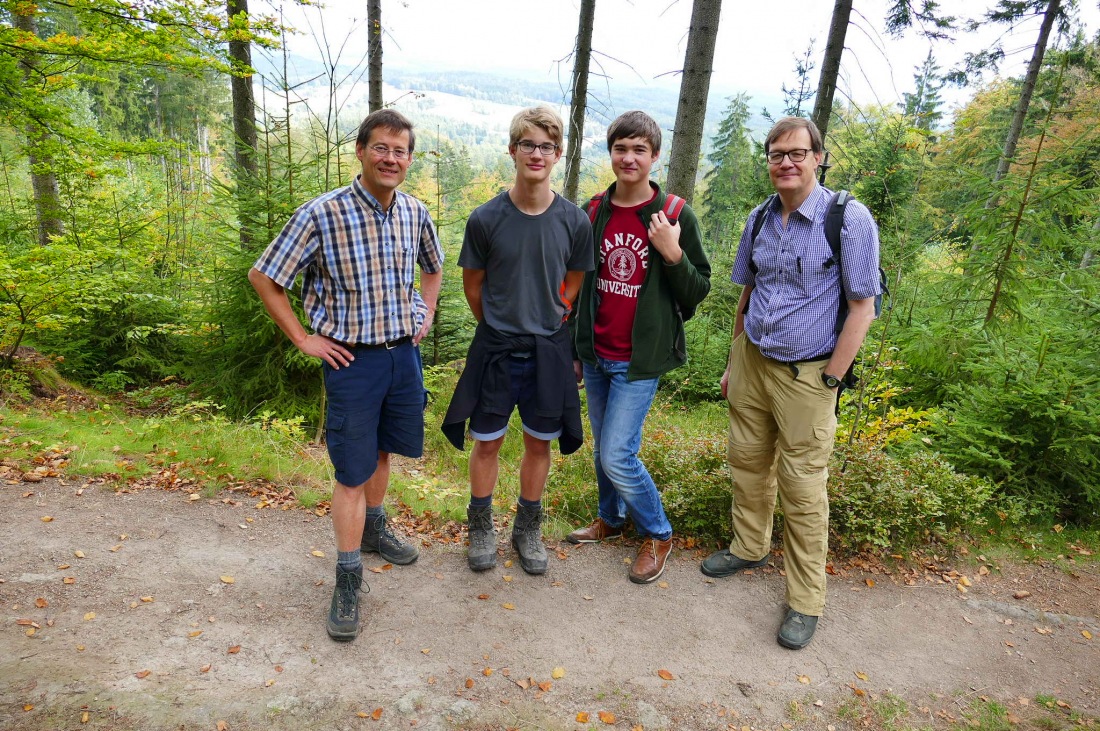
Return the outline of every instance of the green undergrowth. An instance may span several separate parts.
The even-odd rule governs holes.
[[[856,688],[852,696],[838,705],[834,714],[840,728],[867,729],[874,731],[930,731],[947,728],[967,728],[976,731],[1065,731],[1100,728],[1100,718],[1079,712],[1068,703],[1051,694],[1039,694],[1032,698],[995,699],[987,695],[961,694],[955,698],[937,696],[914,703],[890,692],[877,693]]]

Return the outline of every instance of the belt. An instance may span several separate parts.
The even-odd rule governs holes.
[[[412,342],[412,336],[405,336],[403,337],[381,343],[343,343],[344,346],[350,349],[372,350],[373,349],[393,349],[402,345]]]

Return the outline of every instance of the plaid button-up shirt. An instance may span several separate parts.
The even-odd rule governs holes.
[[[854,199],[847,204],[841,238],[841,267],[824,265],[833,255],[824,232],[824,223],[833,192],[817,184],[797,210],[789,214],[786,229],[782,222],[782,203],[777,197],[769,211],[759,207],[750,215],[741,238],[731,277],[734,283],[753,286],[744,323],[745,333],[766,357],[785,362],[812,360],[833,351],[837,338],[835,327],[841,292],[839,277],[843,276],[843,290],[849,302],[879,295],[879,244],[877,227],[869,210]],[[767,216],[754,244],[750,239],[753,222],[758,215]],[[749,253],[757,271],[755,275],[749,265]]]
[[[288,290],[299,273],[303,272],[303,304],[313,331],[346,344],[377,344],[416,334],[424,320],[428,308],[415,288],[415,264],[427,273],[441,272],[444,256],[431,217],[423,203],[398,190],[388,211],[383,211],[378,201],[363,187],[357,176],[351,185],[320,196],[301,206],[255,264],[255,268]]]

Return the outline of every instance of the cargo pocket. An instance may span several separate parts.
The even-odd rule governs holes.
[[[326,421],[325,432],[326,444],[330,459],[334,465],[342,465],[346,439],[345,429],[346,415],[341,411],[337,411],[330,408],[326,410]]]

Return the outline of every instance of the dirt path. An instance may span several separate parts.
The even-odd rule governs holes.
[[[702,576],[697,553],[676,550],[661,585],[634,586],[625,577],[633,545],[564,547],[545,577],[528,577],[516,565],[476,575],[467,570],[461,546],[427,546],[417,564],[369,574],[362,633],[353,644],[331,643],[324,631],[334,563],[330,521],[302,511],[261,510],[157,491],[121,494],[71,483],[0,485],[0,729],[217,729],[220,721],[229,729],[650,729],[843,728],[878,716],[896,697],[907,701],[912,727],[962,717],[970,700],[988,698],[1024,712],[1020,700],[1047,693],[1087,716],[1100,716],[1100,583],[1095,568],[1069,573],[1034,565],[1003,567],[984,577],[969,565],[969,591],[924,575],[913,587],[887,575],[832,577],[829,608],[812,645],[801,653],[784,650],[773,640],[783,609],[783,577],[774,570],[717,581]],[[615,714],[613,726],[599,721],[600,711]],[[367,557],[367,567],[381,568],[378,557]],[[589,713],[590,723],[577,723],[577,713]],[[1013,599],[1025,587],[1032,596]]]

